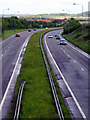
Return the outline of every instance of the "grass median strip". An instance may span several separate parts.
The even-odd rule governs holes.
[[[15,90],[14,100],[13,109],[14,107],[15,109],[15,104],[19,88],[22,81],[23,80],[27,81],[26,82],[23,94],[21,108],[20,115],[20,119],[31,119],[35,118],[46,119],[48,118],[57,119],[59,118],[57,113],[53,97],[52,92],[50,86],[49,80],[48,78],[46,68],[43,59],[40,47],[40,35],[45,31],[43,31],[35,33],[35,34],[31,37],[26,50],[23,60],[21,71],[18,78],[17,83]],[[56,89],[59,99],[64,115],[65,119],[67,119],[71,120],[71,118],[69,114],[69,110],[66,107],[64,103],[64,101],[61,94],[60,95],[60,90],[57,84],[56,80],[52,71],[51,66],[50,68],[51,72],[53,77],[55,86],[56,86]],[[10,119],[14,114],[14,109],[11,112]]]
[[[44,62],[43,60],[41,51],[39,42],[40,38],[40,35],[44,32],[42,31],[43,32],[38,32],[33,35],[32,36],[29,42],[24,56],[22,65],[21,72],[19,75],[16,87],[16,90],[15,95],[17,96],[18,89],[20,84],[22,80],[25,80],[26,82],[23,94],[21,107],[20,118],[24,119],[31,118],[58,118],[58,114],[57,114],[55,105],[52,94],[48,78]]]

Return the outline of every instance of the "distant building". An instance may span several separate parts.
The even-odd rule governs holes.
[[[35,17],[19,17],[19,19],[25,19],[29,21],[38,21],[49,22],[53,22],[51,20],[43,19],[42,19]]]
[[[50,20],[46,20],[38,19],[37,21],[49,22],[53,22]]]
[[[19,17],[19,19],[25,19],[29,21],[37,21],[37,18],[35,17]]]
[[[56,19],[52,21],[56,21],[62,23],[63,23],[67,22],[67,18],[63,18],[65,19]]]

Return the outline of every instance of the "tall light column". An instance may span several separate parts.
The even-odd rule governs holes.
[[[82,21],[83,19],[83,4],[72,3],[74,4],[72,5],[82,5]],[[82,47],[83,45],[83,21],[82,23]]]
[[[68,37],[69,39],[69,35],[70,27],[70,21],[68,16],[68,23],[69,21],[68,26]],[[68,10],[69,15],[70,15],[70,11]],[[63,11],[65,11],[64,9]]]
[[[15,30],[15,15],[14,17],[14,32]],[[18,11],[14,13],[19,13],[19,11]]]

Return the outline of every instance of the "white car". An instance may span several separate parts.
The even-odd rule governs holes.
[[[48,38],[53,38],[53,36],[52,35],[48,35]]]
[[[60,42],[61,45],[66,45],[67,44],[65,39],[61,39]]]
[[[48,30],[47,26],[46,29],[47,30]]]

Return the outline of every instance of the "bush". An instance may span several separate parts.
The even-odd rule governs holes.
[[[73,32],[75,30],[81,26],[81,25],[78,21],[74,20],[71,20],[67,23],[66,24],[64,27],[64,34],[68,34],[68,26],[69,28],[69,33]]]
[[[3,26],[3,31],[6,30],[18,29],[22,29],[33,28],[40,28],[41,23],[43,26],[43,28],[48,27],[56,27],[56,23],[52,22],[49,23],[48,21],[48,23],[43,21],[29,21],[25,19],[18,19],[17,17],[13,16],[10,18],[3,18],[3,24],[2,28]]]

